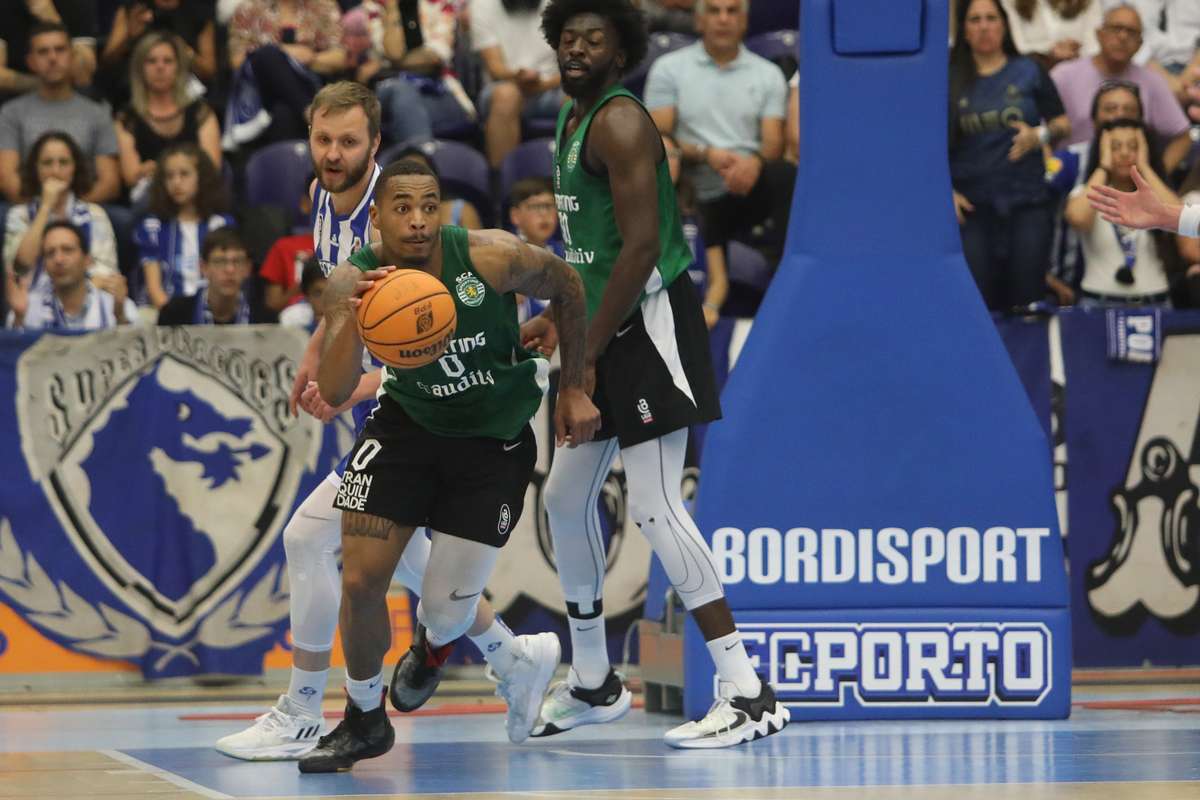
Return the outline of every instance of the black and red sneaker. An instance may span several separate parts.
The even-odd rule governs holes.
[[[418,622],[410,648],[396,666],[393,672],[389,694],[393,707],[402,712],[410,712],[422,707],[435,692],[440,682],[442,668],[453,649],[453,642],[434,649],[429,643],[426,627]]]

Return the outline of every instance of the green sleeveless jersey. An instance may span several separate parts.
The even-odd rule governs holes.
[[[589,319],[595,314],[623,243],[615,218],[614,205],[607,176],[593,175],[585,169],[582,153],[590,125],[597,111],[614,97],[628,97],[641,104],[635,96],[618,84],[609,89],[583,119],[575,132],[565,139],[566,125],[575,103],[570,101],[561,109],[557,124],[554,183],[560,230],[566,250],[565,258],[580,274],[584,284]],[[658,166],[656,173],[660,250],[659,261],[644,290],[649,293],[668,286],[691,265],[693,258],[684,236],[674,188],[665,158]]]
[[[456,331],[443,356],[429,365],[413,369],[386,368],[381,390],[398,403],[413,421],[435,434],[451,437],[487,437],[505,440],[515,439],[538,409],[548,383],[548,362],[521,347],[514,294],[497,292],[475,271],[469,256],[467,229],[459,227],[443,226],[440,233],[443,265],[440,277],[454,298],[457,315]],[[350,263],[366,272],[381,265],[372,247],[363,247],[350,257]]]

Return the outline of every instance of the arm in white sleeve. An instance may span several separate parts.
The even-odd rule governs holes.
[[[1180,214],[1178,230],[1179,235],[1193,238],[1200,237],[1200,205],[1184,205]]]

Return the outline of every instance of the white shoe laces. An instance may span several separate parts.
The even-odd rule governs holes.
[[[705,734],[717,734],[732,731],[733,724],[737,719],[737,715],[730,707],[730,701],[726,698],[717,698],[703,718],[694,724]]]
[[[272,706],[269,710],[255,719],[255,726],[266,731],[271,732],[283,729],[287,727],[291,719],[290,715],[278,706]]]

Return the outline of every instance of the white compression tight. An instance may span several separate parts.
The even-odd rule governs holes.
[[[626,478],[630,516],[647,538],[686,608],[691,610],[724,596],[712,553],[682,502],[681,485],[688,434],[686,428],[620,451]],[[584,619],[600,604],[606,559],[596,503],[618,447],[616,440],[606,440],[556,451],[545,493],[558,570],[570,616]]]
[[[290,619],[294,647],[311,652],[324,652],[332,649],[341,597],[341,580],[337,564],[337,554],[341,544],[341,513],[332,506],[339,486],[331,475],[321,482],[297,509],[285,527],[283,534],[290,588]],[[422,589],[422,580],[430,552],[430,544],[422,529],[417,529],[403,553],[395,574],[397,580],[420,596]]]
[[[467,632],[475,621],[477,606],[493,570],[499,554],[498,548],[449,535],[435,530],[432,534],[432,545],[428,553],[428,561],[424,574],[424,590],[417,611],[417,618],[428,630],[430,643],[437,646],[454,641]]]

